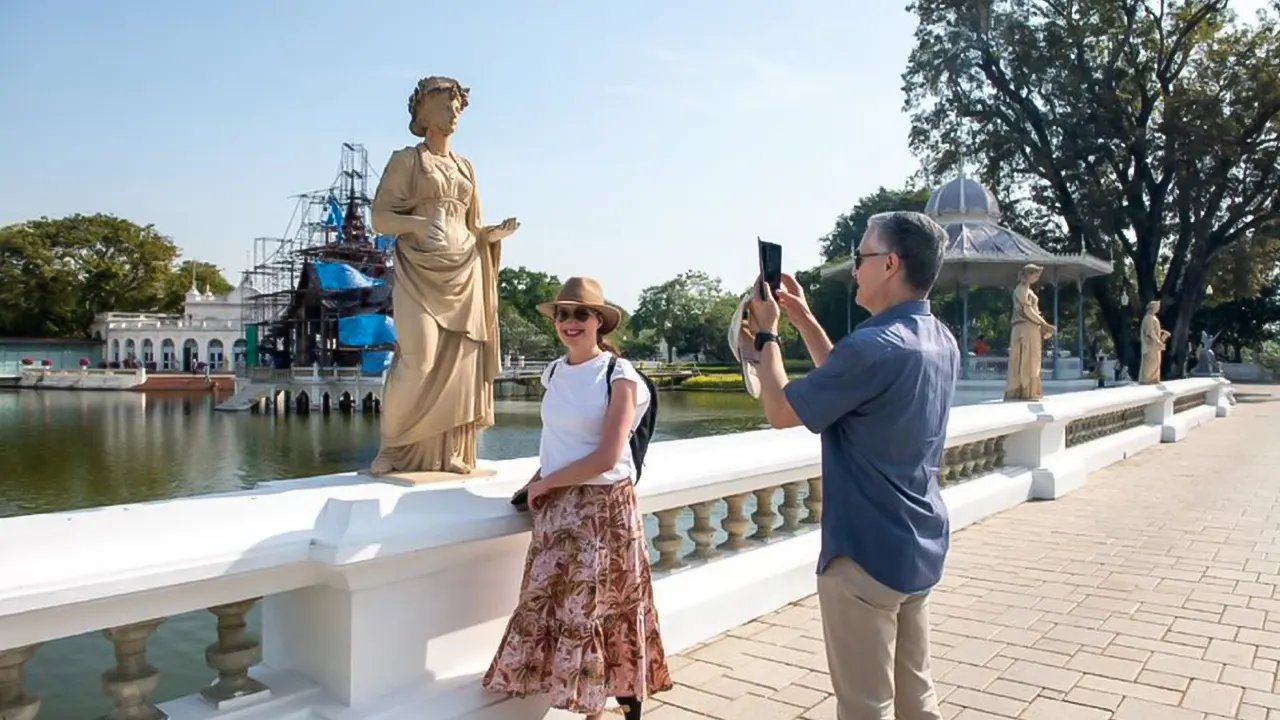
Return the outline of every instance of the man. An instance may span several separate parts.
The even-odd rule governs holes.
[[[786,428],[801,424],[821,435],[824,509],[817,586],[838,720],[937,720],[941,717],[930,671],[928,603],[929,592],[940,579],[949,542],[949,519],[937,482],[960,359],[954,335],[931,313],[928,295],[941,269],[946,233],[933,220],[917,212],[892,212],[874,216],[854,256],[858,303],[873,316],[833,346],[811,312],[796,281],[786,275],[778,298],[753,296],[752,308],[761,355],[758,370],[765,413],[771,427]],[[788,382],[776,338],[780,303],[803,338],[816,366],[807,376]]]

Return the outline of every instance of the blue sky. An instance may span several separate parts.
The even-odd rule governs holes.
[[[518,215],[523,227],[504,249],[504,264],[600,278],[610,296],[631,308],[641,289],[692,267],[718,275],[734,290],[754,278],[754,237],[782,242],[789,271],[817,263],[817,240],[861,194],[902,183],[917,165],[907,150],[900,77],[915,29],[904,2],[815,0],[792,4],[754,0],[702,2],[431,2],[399,0],[223,0],[203,3],[6,0],[0,8],[0,225],[42,215],[107,212],[156,226],[192,257],[217,263],[237,282],[253,237],[283,234],[295,205],[290,195],[326,187],[335,176],[342,141],[364,143],[378,172],[391,151],[415,141],[407,132],[406,98],[421,75],[451,74],[473,90],[454,145],[476,166],[487,220]]]

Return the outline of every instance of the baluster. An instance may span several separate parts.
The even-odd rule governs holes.
[[[201,696],[215,708],[220,709],[230,701],[270,691],[268,686],[248,674],[249,669],[261,661],[261,647],[259,639],[248,632],[246,616],[260,598],[253,598],[242,601],[208,608],[217,619],[217,641],[209,645],[205,652],[206,664],[219,673],[217,682],[201,691]]]
[[[734,551],[742,549],[748,546],[745,535],[751,524],[745,513],[744,506],[751,493],[744,493],[725,498],[727,509],[726,517],[720,522],[728,537],[717,547],[723,551]]]
[[[694,517],[694,523],[688,531],[688,535],[694,544],[694,549],[685,556],[685,560],[709,560],[717,556],[718,552],[713,543],[716,530],[710,519],[711,513],[718,501],[708,501],[695,504],[691,506]]]
[[[681,567],[685,564],[678,554],[682,543],[682,538],[676,531],[676,520],[683,508],[655,511],[658,523],[658,532],[653,541],[660,554],[659,561],[653,566],[659,570],[669,570]]]
[[[800,529],[801,519],[801,512],[804,507],[799,498],[800,491],[807,485],[806,481],[797,481],[783,485],[784,498],[780,511],[783,518],[783,523],[778,532],[786,534],[794,534]]]
[[[779,487],[775,486],[764,489],[760,489],[753,491],[756,499],[757,507],[750,517],[756,526],[756,531],[749,539],[766,542],[772,538],[778,517],[773,505],[773,499]]]
[[[955,462],[955,458],[956,452],[954,448],[945,448],[939,469],[938,478],[939,487],[945,487],[951,484],[956,475]]]
[[[31,659],[38,648],[38,644],[0,651],[0,720],[34,720],[41,706],[40,699],[25,693],[24,688],[25,663]]]
[[[966,480],[977,476],[977,472],[981,464],[981,454],[982,442],[968,443],[963,449],[965,457],[965,470]]]
[[[147,662],[146,647],[149,638],[164,620],[158,619],[144,622],[107,629],[103,631],[104,636],[113,643],[117,667],[102,673],[102,685],[104,692],[112,698],[116,708],[100,720],[165,720],[168,716],[149,702],[147,698],[156,688],[159,678],[159,672]]]
[[[821,522],[822,510],[822,488],[821,484],[822,480],[818,477],[808,479],[808,493],[805,499],[804,504],[808,512],[802,523],[807,524],[818,524]]]

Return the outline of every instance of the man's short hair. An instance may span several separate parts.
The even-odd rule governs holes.
[[[873,215],[867,225],[873,229],[884,245],[884,250],[896,254],[902,262],[908,284],[921,293],[929,293],[938,277],[943,263],[943,257],[948,238],[945,230],[934,220],[923,213],[908,211],[896,211]]]

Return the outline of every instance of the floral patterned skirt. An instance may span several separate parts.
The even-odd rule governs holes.
[[[644,528],[632,482],[623,481],[610,485],[583,485],[553,490],[532,509],[534,526],[519,601],[494,659],[482,682],[486,690],[520,696],[549,694],[552,707],[585,714],[600,712],[609,697],[633,697],[641,699],[674,686],[663,650],[654,602]]]

